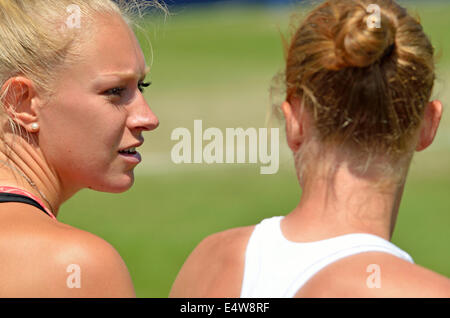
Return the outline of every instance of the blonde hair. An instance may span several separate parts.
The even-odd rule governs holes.
[[[89,41],[91,33],[87,31],[90,25],[94,24],[97,14],[116,16],[121,16],[132,29],[142,29],[137,22],[137,18],[142,18],[149,7],[158,8],[167,13],[167,9],[163,3],[156,0],[151,1],[139,0],[127,1],[121,0],[0,0],[0,89],[0,118],[2,126],[9,123],[9,127],[13,133],[13,137],[26,135],[29,143],[31,135],[20,127],[5,111],[4,100],[10,90],[11,82],[5,85],[8,80],[14,76],[21,75],[31,80],[36,89],[44,99],[54,93],[54,85],[57,81],[59,74],[82,58],[82,53],[79,49],[83,41]],[[71,15],[70,7],[80,11],[81,28],[71,27],[67,23]],[[7,146],[4,140],[4,130],[0,129],[1,146]]]
[[[287,49],[285,77],[287,100],[299,99],[312,121],[312,133],[295,155],[298,176],[302,183],[307,174],[325,166],[325,157],[331,158],[330,163],[342,158],[354,173],[364,176],[370,166],[379,172],[378,186],[404,181],[414,152],[414,146],[423,118],[425,108],[431,96],[435,78],[434,65],[434,49],[418,21],[407,13],[405,9],[392,0],[328,0],[317,7],[307,16],[295,33]],[[367,11],[370,4],[380,7],[380,27],[371,27],[369,19],[374,16]],[[326,169],[334,176],[338,166],[331,163]]]

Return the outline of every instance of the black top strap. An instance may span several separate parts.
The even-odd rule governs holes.
[[[42,210],[47,216],[48,214],[42,206],[37,202],[29,197],[17,194],[9,193],[0,193],[0,203],[11,202],[18,202],[28,204],[36,207],[41,210]]]

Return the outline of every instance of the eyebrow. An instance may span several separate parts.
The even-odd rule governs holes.
[[[121,79],[130,80],[135,79],[139,80],[140,79],[145,78],[150,71],[150,67],[147,66],[144,70],[144,72],[141,77],[140,75],[132,72],[118,72],[103,74],[100,76],[117,76],[123,78]]]

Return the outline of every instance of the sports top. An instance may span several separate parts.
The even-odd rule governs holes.
[[[380,237],[365,233],[353,233],[319,241],[298,243],[287,240],[282,233],[280,222],[284,217],[280,216],[264,220],[256,226],[249,240],[246,251],[243,282],[241,292],[241,298],[293,298],[303,285],[317,273],[328,265],[345,257],[364,252],[383,252],[391,254],[413,263],[411,256],[390,242]]]
[[[41,200],[32,194],[25,190],[13,187],[5,186],[0,186],[0,203],[9,202],[18,202],[28,204],[36,207],[51,217],[51,218],[56,220],[56,218],[49,209],[45,207]]]

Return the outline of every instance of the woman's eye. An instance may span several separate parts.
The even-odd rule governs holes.
[[[114,88],[109,90],[105,92],[106,95],[110,95],[119,96],[119,98],[124,90],[125,92],[125,88],[123,88],[117,87],[119,88]]]
[[[122,97],[122,93],[127,89],[123,87],[117,87],[112,89],[111,89],[104,92],[104,94],[111,96],[120,97]],[[138,83],[138,88],[141,93],[143,93],[145,89],[151,85],[151,82],[146,82],[148,83],[143,82],[139,82],[141,83]]]

